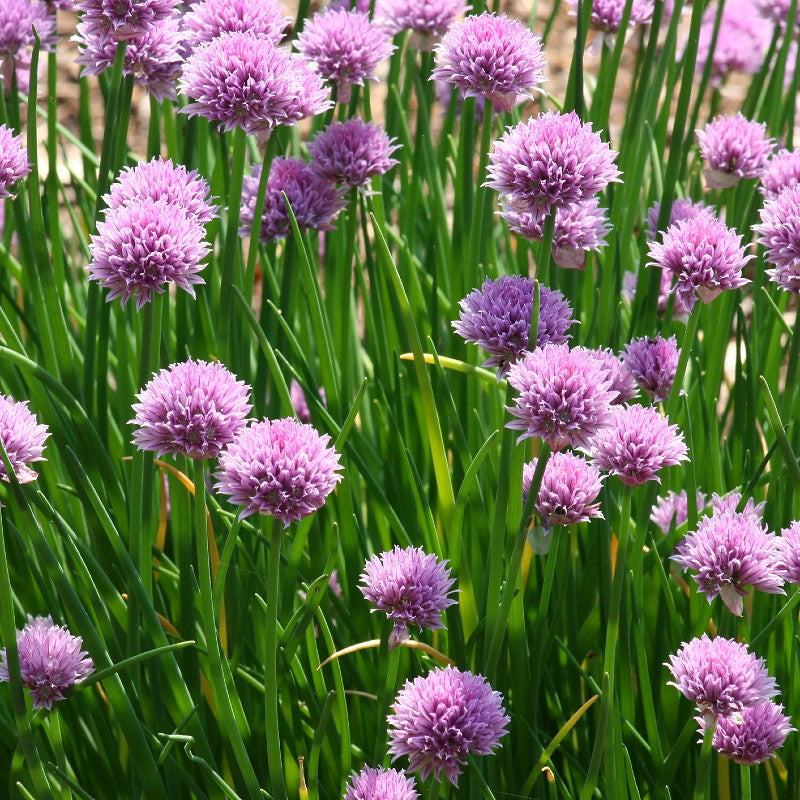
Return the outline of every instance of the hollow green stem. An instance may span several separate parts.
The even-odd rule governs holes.
[[[710,785],[712,754],[712,745],[714,733],[716,725],[716,719],[709,716],[706,722],[707,727],[703,739],[702,746],[697,769],[696,781],[693,796],[693,800],[707,800],[710,796]]]

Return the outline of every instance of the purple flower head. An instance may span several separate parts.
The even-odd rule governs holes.
[[[302,118],[320,113],[331,106],[328,89],[300,56],[275,46],[271,40],[246,32],[224,33],[208,43],[197,46],[185,63],[178,91],[194,100],[181,110],[191,116],[199,115],[217,124],[220,129],[229,131],[239,127],[263,140],[279,125],[294,125]]]
[[[674,523],[676,528],[688,520],[688,496],[685,489],[679,492],[669,491],[666,495],[658,497],[651,510],[650,520],[666,535],[669,533]],[[699,490],[696,494],[696,506],[699,511],[706,505],[706,496]]]
[[[592,0],[591,23],[591,27],[605,34],[615,34],[619,31],[625,7],[625,0]],[[628,25],[644,24],[649,23],[653,15],[654,7],[654,0],[632,0],[632,3]],[[573,10],[569,13],[575,16],[577,7],[577,0],[566,0]]]
[[[793,584],[800,584],[800,522],[794,520],[789,526],[781,531],[781,535],[778,539],[779,550],[778,565],[778,570],[783,580]]]
[[[460,318],[452,323],[455,331],[467,341],[480,345],[492,356],[482,366],[498,368],[498,380],[507,376],[509,367],[528,352],[534,287],[533,280],[517,275],[485,280],[480,290],[475,290],[460,302]],[[575,322],[571,308],[560,292],[541,286],[538,328],[535,346],[541,347],[548,343],[563,344],[570,338],[569,329]]]
[[[332,221],[345,205],[345,196],[332,183],[318,174],[307,164],[299,159],[278,157],[272,160],[266,189],[265,202],[260,231],[260,240],[264,243],[284,238],[291,234],[291,224],[284,197],[284,193],[293,210],[298,226],[302,230],[329,230],[333,228]],[[252,226],[255,210],[261,166],[255,164],[251,175],[244,178],[242,200],[240,236],[249,236]]]
[[[341,479],[339,455],[334,448],[329,446],[329,435],[321,435],[310,425],[299,423],[291,417],[273,421],[267,419],[251,423],[241,431],[220,457],[220,467],[215,488],[227,496],[234,505],[241,506],[240,519],[255,513],[267,514],[280,519],[286,526],[313,513],[323,505],[327,496]]]
[[[597,469],[582,457],[568,451],[552,453],[545,467],[535,506],[535,510],[541,519],[544,527],[548,529],[556,525],[572,525],[597,517],[601,517],[600,504],[596,501],[601,489],[602,479]],[[534,459],[523,468],[523,495],[527,497],[538,460]]]
[[[652,407],[630,406],[615,406],[614,415],[607,426],[600,430],[591,442],[591,453],[595,465],[600,471],[615,475],[626,485],[635,486],[653,480],[661,483],[657,473],[663,468],[688,460],[687,450],[683,436],[676,425],[672,425]]]
[[[23,145],[21,135],[15,135],[4,123],[0,127],[0,200],[11,197],[15,194],[18,183],[30,173],[27,151]]]
[[[712,59],[711,84],[718,87],[734,71],[752,74],[756,72],[762,64],[772,33],[772,26],[757,14],[753,13],[752,2],[748,0],[726,0],[723,10],[714,53],[710,53],[717,12],[717,4],[709,4],[705,11],[700,31],[696,64],[696,71],[701,74],[709,57]]]
[[[115,41],[127,40],[145,34],[160,23],[174,15],[179,4],[179,0],[77,0],[75,7],[77,11],[82,12],[83,35],[108,35]]]
[[[145,198],[134,205],[120,207],[108,213],[104,221],[98,222],[98,233],[92,236],[90,244],[91,262],[88,267],[89,279],[98,281],[103,287],[110,290],[107,301],[120,297],[123,307],[133,296],[138,310],[151,299],[153,292],[164,293],[167,283],[173,283],[194,297],[194,285],[204,283],[198,273],[203,267],[202,261],[211,249],[205,241],[205,230],[196,218],[164,200]]]
[[[791,0],[756,0],[756,6],[765,19],[769,21],[774,25],[780,26],[781,31],[785,29],[791,4]],[[795,27],[797,28],[800,23],[796,18]]]
[[[210,42],[224,33],[246,32],[258,37],[270,40],[276,45],[280,43],[291,20],[284,12],[282,5],[276,0],[203,0],[193,5],[188,13],[184,16],[183,25],[187,33],[187,41],[191,48]]]
[[[684,644],[677,653],[669,657],[668,667],[674,679],[667,684],[673,685],[688,699],[696,704],[700,713],[710,712],[716,715],[728,715],[775,696],[779,693],[774,678],[769,676],[762,659],[749,652],[746,645],[723,637],[710,638],[705,634],[700,638],[695,638]]]
[[[303,423],[311,423],[311,415],[307,400],[304,391],[300,385],[296,380],[292,379],[290,383],[290,398],[294,413],[299,421]],[[323,405],[327,406],[326,399],[326,394],[324,388],[320,386],[318,393]]]
[[[458,88],[462,97],[472,96],[489,99],[499,111],[510,112],[516,104],[518,96],[532,97],[531,90],[536,89],[546,80],[543,73],[545,64],[540,38],[519,20],[486,12],[480,15],[469,16],[451,25],[436,49],[436,65],[430,78]]]
[[[740,112],[733,116],[718,116],[706,125],[704,129],[696,131],[701,153],[708,166],[704,173],[708,187],[718,189],[733,186],[742,178],[754,178],[760,175],[774,147],[775,140],[766,136],[766,124],[747,120]]]
[[[456,602],[449,596],[454,590],[454,580],[451,576],[446,561],[439,561],[435,555],[426,553],[420,548],[395,546],[393,550],[374,555],[367,561],[361,575],[359,588],[363,596],[379,610],[384,612],[394,623],[394,629],[390,638],[390,648],[409,638],[409,625],[415,625],[422,629],[442,628],[441,613]]]
[[[29,67],[28,55],[35,42],[34,28],[41,41],[43,49],[54,49],[57,41],[55,16],[44,2],[37,0],[0,0],[0,56],[3,62],[3,82],[10,87],[10,68],[18,61],[21,67],[26,61]]]
[[[624,361],[633,374],[639,386],[657,402],[662,402],[668,399],[675,377],[680,353],[675,335],[666,340],[659,333],[654,337],[643,337],[633,340],[625,346]]]
[[[504,710],[500,693],[493,690],[484,677],[449,666],[443,669],[435,669],[426,675],[407,681],[397,696],[388,719],[390,744],[389,750],[394,760],[403,755],[408,755],[410,770],[419,771],[423,780],[432,774],[440,781],[443,773],[450,782],[456,785],[468,755],[488,755],[496,748],[510,720]]]
[[[670,297],[674,297],[672,314],[671,319],[684,320],[688,318],[690,311],[680,294],[675,293],[671,273],[666,271],[662,270],[659,288],[659,294],[657,304],[658,313],[663,316],[668,309]],[[627,271],[623,278],[623,284],[622,295],[628,302],[632,302],[634,298],[638,281],[638,273]]]
[[[741,711],[726,715],[718,716],[711,744],[715,750],[739,764],[750,766],[761,763],[774,756],[776,750],[782,747],[788,734],[796,729],[792,727],[790,718],[782,714],[783,706],[768,700],[764,700],[754,705],[745,707]],[[705,733],[707,724],[705,718],[701,716],[697,718],[700,728],[701,739]]]
[[[159,371],[137,396],[138,402],[132,405],[136,416],[128,423],[137,426],[132,442],[140,449],[156,452],[159,457],[167,453],[186,456],[193,459],[215,458],[234,438],[244,426],[246,417],[252,408],[249,402],[249,387],[233,375],[223,364],[189,360]]]
[[[45,460],[43,456],[45,442],[49,434],[47,426],[38,422],[36,417],[28,408],[28,401],[16,401],[12,398],[0,395],[0,439],[18,483],[27,483],[36,479],[39,474],[29,467],[32,462]],[[0,479],[8,482],[9,478],[4,461],[0,459]]]
[[[351,777],[348,782],[343,800],[418,800],[419,796],[413,778],[406,776],[404,772],[392,769],[364,767],[359,774]]]
[[[351,187],[365,187],[374,176],[383,174],[400,162],[390,156],[400,147],[394,138],[390,139],[382,127],[356,118],[352,118],[342,122],[334,122],[318,134],[308,148],[312,157],[311,168],[321,176],[334,183],[344,183]]]
[[[797,186],[800,182],[800,152],[791,150],[781,150],[771,157],[761,173],[759,190],[764,196],[767,201],[773,200],[784,190]]]
[[[93,662],[86,652],[81,650],[82,638],[71,635],[67,628],[54,625],[50,617],[29,618],[29,622],[21,631],[17,631],[17,644],[23,685],[29,689],[33,702],[33,708],[51,710],[54,703],[65,699],[64,692],[90,675],[94,672]],[[10,681],[6,650],[2,649],[0,653],[0,681]]]
[[[736,511],[742,499],[741,493],[737,491],[733,491],[723,496],[713,493],[711,500],[712,513],[716,515],[726,513],[743,513],[752,516],[760,523],[762,519],[765,506],[765,502],[756,503],[752,497],[747,500],[745,505],[741,512]]]
[[[779,573],[779,545],[776,537],[752,515],[726,512],[701,519],[697,531],[689,534],[680,542],[671,559],[685,569],[695,570],[694,579],[710,603],[718,594],[733,615],[741,616],[743,609],[744,586],[751,586],[764,592],[776,594],[783,593],[783,579]]]
[[[420,50],[430,51],[457,17],[470,9],[462,0],[376,0],[375,9],[375,21],[384,27],[393,35],[407,30],[412,32],[410,44]]]
[[[572,350],[566,345],[548,344],[526,354],[525,358],[511,366],[508,376],[508,383],[519,392],[514,405],[507,409],[516,418],[505,427],[522,431],[519,440],[536,436],[543,438],[556,452],[566,447],[588,447],[593,437],[613,420],[612,404],[615,398],[606,371],[599,361],[578,349]]]
[[[716,216],[713,209],[700,202],[694,202],[689,199],[675,199],[671,206],[668,227],[679,221],[697,218],[702,218],[708,221],[713,220]],[[661,205],[657,200],[647,212],[648,238],[654,241],[658,236],[658,221]]]
[[[559,207],[555,211],[555,222],[552,252],[554,263],[565,269],[584,269],[587,251],[597,251],[606,244],[605,239],[611,228],[605,209],[600,207],[597,199],[593,197],[587,200]],[[517,211],[513,206],[501,201],[499,214],[508,222],[510,230],[534,241],[542,241],[544,224],[547,213],[545,209],[522,212]]]
[[[620,174],[614,163],[616,155],[591,127],[591,123],[585,123],[573,112],[566,114],[550,111],[508,128],[502,137],[496,142],[490,155],[489,178],[485,185],[497,190],[509,206],[521,212],[548,212],[553,209],[589,199],[604,189],[609,182],[618,180]]]
[[[800,293],[800,184],[783,191],[773,199],[767,200],[760,212],[761,223],[754,225],[753,230],[760,236],[759,241],[765,250],[765,259],[773,266],[765,272],[782,290],[794,293]]]
[[[366,80],[377,80],[376,69],[380,62],[390,57],[395,48],[390,35],[383,27],[370,21],[367,14],[342,10],[327,10],[308,18],[297,39],[297,51],[321,77],[337,86],[337,100],[341,103],[349,102],[352,85],[363,85]]]
[[[217,216],[217,207],[211,203],[209,184],[195,170],[189,171],[182,165],[176,165],[170,160],[164,161],[160,156],[148,162],[142,162],[133,167],[127,167],[122,170],[104,199],[108,208],[114,210],[120,207],[134,205],[147,198],[175,205],[202,224],[208,223]]]
[[[649,242],[650,265],[662,268],[676,280],[675,291],[687,307],[692,308],[696,298],[708,304],[724,290],[735,289],[748,284],[749,280],[742,277],[742,270],[754,256],[746,254],[741,242],[741,236],[719,219],[707,220],[701,217],[677,222],[663,233],[661,242]]]
[[[615,396],[611,403],[616,404],[622,404],[634,399],[638,394],[638,388],[632,372],[622,359],[609,348],[590,349],[586,348],[577,348],[598,362],[605,371],[610,384],[611,391]]]
[[[183,66],[185,37],[178,14],[159,20],[128,39],[124,57],[123,73],[133,78],[135,83],[142,86],[159,101],[177,99],[176,87]],[[93,27],[84,20],[78,23],[77,29],[81,52],[76,62],[83,66],[82,75],[97,75],[113,66],[118,44],[109,28]]]

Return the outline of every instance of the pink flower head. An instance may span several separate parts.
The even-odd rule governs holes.
[[[778,196],[766,202],[760,212],[761,223],[754,225],[753,229],[759,236],[759,241],[765,250],[765,258],[773,267],[765,272],[782,290],[794,293],[800,293],[800,185],[783,190]]]
[[[294,125],[302,118],[320,113],[330,107],[329,93],[321,79],[300,56],[275,46],[271,40],[246,32],[224,33],[210,42],[196,47],[185,63],[179,87],[180,92],[193,100],[180,110],[191,116],[199,115],[217,124],[220,129],[229,131],[239,127],[263,140],[279,125]]]
[[[376,0],[375,9],[375,21],[384,27],[393,35],[407,30],[412,32],[411,44],[419,50],[430,51],[453,22],[468,9],[463,0]]]
[[[50,617],[29,618],[28,623],[21,631],[17,631],[17,645],[23,685],[28,688],[33,701],[33,708],[51,710],[54,703],[65,699],[65,691],[79,683],[94,672],[93,660],[82,649],[82,638],[71,635],[67,628],[55,625]],[[0,651],[0,681],[10,681],[6,650]]]
[[[193,5],[183,18],[183,26],[187,33],[187,41],[191,48],[210,42],[224,33],[239,32],[246,32],[261,38],[269,39],[276,45],[280,43],[291,20],[285,13],[282,5],[276,0],[203,0]]]
[[[774,25],[779,26],[781,30],[785,29],[791,4],[791,0],[756,0],[756,5],[763,17]],[[799,22],[796,17],[795,25],[797,29]]]
[[[0,56],[4,62],[25,62],[35,42],[34,29],[41,40],[43,49],[53,49],[57,41],[56,28],[56,18],[47,5],[39,0],[0,0]],[[6,63],[2,71],[6,71]]]
[[[29,174],[30,170],[27,151],[23,145],[22,135],[15,135],[4,123],[0,127],[0,200],[14,196],[19,182]]]
[[[174,16],[180,0],[76,0],[75,9],[82,13],[83,30],[79,33],[78,42],[84,35],[97,36],[108,36],[115,41],[127,40],[145,34],[164,20]]]
[[[498,279],[486,279],[480,290],[475,290],[460,302],[460,318],[452,323],[455,331],[467,341],[482,346],[491,356],[482,366],[498,368],[498,380],[505,377],[511,364],[520,359],[530,348],[529,336],[531,323],[534,286],[533,281],[522,276],[502,276]],[[575,324],[570,306],[560,292],[541,286],[537,338],[534,346],[541,347],[548,343],[565,344],[570,336],[568,329]]]
[[[789,526],[781,531],[781,535],[778,539],[779,550],[778,565],[778,570],[783,580],[793,584],[800,584],[800,522],[794,520]]]
[[[625,0],[592,0],[591,20],[590,21],[591,27],[605,34],[616,34],[620,27],[625,7]],[[644,24],[649,23],[653,15],[654,7],[654,0],[632,0],[629,22],[629,27],[638,24]],[[577,0],[566,0],[573,10],[569,13],[575,16],[578,4]]]
[[[759,189],[767,201],[773,200],[784,190],[797,186],[800,182],[800,152],[792,150],[782,150],[774,154],[766,164],[760,176],[761,182]]]
[[[667,684],[673,685],[688,699],[696,704],[700,713],[710,712],[716,715],[727,715],[757,704],[778,694],[775,679],[769,676],[762,659],[749,652],[747,645],[719,636],[713,639],[705,635],[683,644],[680,650],[669,658],[668,667],[674,679]]]
[[[672,425],[652,407],[630,406],[615,406],[614,414],[607,427],[601,428],[590,444],[594,464],[600,471],[615,475],[626,485],[635,486],[653,480],[660,482],[657,472],[666,467],[688,460],[687,450],[683,436],[676,425]]]
[[[496,748],[510,720],[504,710],[500,693],[492,690],[484,677],[449,666],[443,669],[435,669],[426,675],[407,681],[397,696],[388,719],[390,745],[389,750],[394,760],[403,755],[408,755],[410,770],[419,771],[423,780],[432,774],[440,781],[443,773],[455,786],[469,755],[488,755]]]
[[[688,496],[685,489],[677,493],[670,490],[666,495],[658,497],[651,510],[650,520],[667,536],[673,525],[677,527],[684,523],[688,520]],[[696,507],[699,511],[706,505],[706,496],[699,490],[696,494]]]
[[[552,247],[552,256],[555,263],[565,269],[584,269],[587,251],[598,251],[606,244],[605,239],[611,228],[605,209],[600,207],[597,199],[593,197],[587,200],[559,207],[555,211],[555,223]],[[548,212],[544,209],[526,212],[518,212],[512,205],[500,202],[500,215],[508,222],[510,230],[534,241],[542,241],[545,219]]]
[[[137,396],[138,402],[132,405],[136,416],[128,423],[137,426],[132,442],[141,450],[154,451],[159,457],[167,453],[197,459],[216,458],[244,426],[246,417],[252,408],[249,402],[250,389],[219,362],[194,361],[190,359],[158,372]]]
[[[284,196],[288,199],[300,230],[329,230],[333,228],[332,221],[346,204],[343,193],[328,180],[317,173],[306,163],[298,159],[277,157],[271,162],[265,197],[265,203],[260,230],[260,240],[264,243],[284,238],[290,234],[292,230]],[[261,169],[261,165],[255,165],[250,176],[245,176],[243,186],[240,235],[247,237],[250,233],[254,216]]]
[[[744,507],[740,512],[737,511],[742,499],[742,494],[737,491],[733,491],[723,496],[716,493],[712,493],[711,504],[713,514],[734,513],[743,513],[754,517],[759,523],[762,521],[765,502],[756,503],[752,497],[748,498]]]
[[[89,279],[98,281],[103,287],[110,290],[107,301],[119,297],[124,306],[131,297],[135,297],[137,310],[151,300],[153,292],[163,293],[170,282],[194,296],[194,286],[204,282],[198,274],[205,265],[201,263],[211,249],[205,241],[205,229],[197,220],[176,206],[165,201],[146,198],[133,205],[120,207],[108,213],[104,221],[98,222],[98,233],[92,236],[90,244],[91,262],[88,267]]]
[[[576,348],[584,352],[599,363],[606,373],[612,393],[615,395],[612,403],[616,405],[626,403],[638,396],[638,388],[633,374],[627,364],[609,348],[599,348],[595,349],[583,348]]]
[[[508,376],[508,383],[520,393],[508,411],[516,418],[505,427],[522,431],[519,439],[537,436],[543,438],[555,452],[566,447],[588,447],[593,437],[613,420],[612,402],[615,398],[606,371],[598,361],[581,350],[570,350],[567,345],[548,344],[530,352],[521,360],[511,366]]]
[[[774,147],[775,141],[766,135],[766,124],[747,120],[740,112],[733,116],[717,116],[702,129],[696,131],[701,153],[708,166],[704,173],[708,187],[718,189],[733,186],[742,178],[754,178],[760,175]]]
[[[679,221],[697,218],[702,218],[708,221],[713,220],[716,216],[713,209],[700,202],[694,202],[689,199],[676,198],[671,205],[668,227]],[[654,241],[658,236],[658,221],[661,205],[657,200],[647,212],[648,238]]]
[[[442,627],[441,613],[456,602],[449,595],[453,592],[454,580],[451,576],[446,561],[439,561],[435,555],[426,553],[420,548],[395,546],[393,550],[374,555],[367,561],[361,575],[359,588],[364,598],[375,606],[374,610],[382,610],[395,625],[390,640],[390,648],[409,638],[409,625],[415,625],[422,629],[437,629]]]
[[[498,191],[509,206],[520,212],[545,212],[594,197],[611,182],[619,179],[619,172],[614,164],[616,154],[591,127],[591,123],[585,123],[573,112],[566,114],[550,111],[508,128],[503,136],[496,142],[490,155],[489,178],[485,185]]]
[[[38,422],[36,416],[28,409],[28,401],[16,401],[12,398],[0,395],[0,439],[16,479],[20,483],[27,483],[36,479],[39,475],[28,466],[33,462],[45,460],[43,456],[45,442],[49,434],[47,426]],[[9,477],[4,461],[0,458],[0,478],[8,483]]]
[[[790,718],[782,714],[783,706],[769,700],[764,700],[754,705],[744,707],[740,712],[718,716],[712,740],[712,746],[716,751],[741,765],[750,766],[764,762],[775,755],[775,751],[782,747],[788,734],[796,729],[792,727]],[[701,715],[697,720],[699,725],[701,738],[705,734],[707,722]]]
[[[233,504],[241,507],[240,519],[255,513],[267,514],[281,520],[286,527],[318,510],[337,483],[341,480],[339,454],[329,444],[329,435],[321,435],[310,425],[300,423],[290,417],[273,421],[267,419],[251,423],[242,430],[222,454],[215,488],[227,496]]]
[[[147,162],[142,162],[133,167],[125,167],[120,173],[104,199],[107,206],[112,211],[120,207],[135,205],[145,199],[164,202],[175,205],[202,224],[208,223],[217,216],[217,207],[212,205],[209,185],[195,170],[189,171],[182,165],[176,165],[170,160],[164,161],[160,156]]]
[[[462,97],[480,97],[490,100],[496,109],[507,112],[513,110],[519,96],[532,97],[531,90],[536,89],[546,80],[543,73],[545,64],[540,38],[520,21],[506,16],[486,12],[480,15],[469,16],[451,25],[436,49],[436,63],[431,78],[458,88]]]
[[[359,774],[351,777],[348,782],[343,800],[418,800],[419,796],[413,778],[406,776],[404,772],[392,769],[364,767]]]
[[[602,486],[602,477],[595,467],[582,457],[568,451],[552,453],[546,464],[534,509],[541,519],[544,527],[548,529],[556,525],[572,525],[587,521],[592,518],[601,517],[600,504],[596,501]],[[538,459],[534,459],[523,468],[523,496],[528,494]]]
[[[344,183],[351,187],[365,187],[374,176],[383,174],[400,162],[390,156],[400,147],[394,139],[390,139],[382,127],[356,118],[352,118],[342,122],[334,122],[318,134],[308,148],[312,158],[311,169],[333,183]]]
[[[688,308],[692,308],[697,297],[704,303],[709,303],[725,290],[736,289],[749,283],[742,275],[742,270],[754,256],[746,254],[741,242],[741,236],[719,219],[709,221],[701,218],[696,218],[678,222],[670,226],[662,236],[662,242],[649,242],[650,266],[662,267],[676,282],[675,290]]]
[[[297,39],[297,51],[321,77],[337,86],[337,100],[342,103],[349,102],[352,85],[363,85],[366,80],[377,80],[376,69],[380,62],[390,57],[395,48],[390,35],[384,28],[370,21],[368,15],[344,10],[327,10],[308,18]]]
[[[654,337],[644,337],[633,340],[625,346],[624,360],[640,387],[657,402],[662,402],[668,399],[675,377],[680,353],[675,335],[666,340],[659,333]]]
[[[700,519],[697,531],[687,535],[676,548],[672,560],[685,569],[695,570],[697,574],[693,576],[701,592],[706,594],[709,604],[718,594],[733,615],[742,616],[743,598],[747,593],[743,587],[749,586],[771,594],[783,594],[783,579],[779,573],[779,546],[777,538],[751,515],[727,512]]]

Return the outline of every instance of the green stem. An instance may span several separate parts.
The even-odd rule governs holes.
[[[543,230],[539,253],[536,268],[536,279],[542,285],[555,288],[555,274],[551,283],[549,283],[550,277],[549,275],[553,241],[555,228],[555,218],[556,210],[552,209],[545,217]]]
[[[693,796],[693,800],[707,800],[710,796],[710,785],[712,754],[712,745],[714,733],[716,725],[716,718],[709,716],[705,725],[707,725],[702,744],[701,752],[698,764],[695,786]],[[711,718],[711,722],[707,721]]]
[[[265,633],[264,673],[266,742],[268,763],[272,793],[275,800],[287,800],[287,795],[283,771],[281,742],[278,709],[277,662],[278,649],[277,626],[279,595],[280,552],[283,533],[283,526],[281,520],[272,517],[267,524],[270,529],[268,533],[270,544],[267,568],[267,616]]]
[[[750,767],[742,764],[740,773],[741,777],[741,800],[751,800],[751,782]]]
[[[486,172],[491,141],[494,126],[493,107],[491,101],[486,98],[483,111],[479,157],[479,164],[476,188],[476,201],[473,208],[470,230],[470,236],[467,277],[467,287],[475,286],[478,282],[478,269],[481,262],[486,240],[486,222],[487,214],[491,222],[491,203],[489,198],[490,190],[482,185]]]
[[[770,619],[764,627],[751,639],[750,644],[751,649],[766,636],[768,636],[771,632],[797,605],[800,600],[800,586],[794,586],[789,597],[776,615]]]
[[[688,362],[694,343],[697,331],[701,309],[699,301],[692,310],[688,319],[683,339],[678,363],[673,384],[667,404],[667,419],[674,420],[678,407],[678,403]]]

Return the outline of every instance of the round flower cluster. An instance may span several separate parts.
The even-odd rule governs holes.
[[[113,3],[106,0],[78,0],[75,5],[76,10],[82,13],[81,24],[76,40],[80,43],[88,43],[89,39],[105,40],[110,39],[116,42],[133,39],[146,33],[168,18],[176,16],[179,0],[117,0]]]
[[[276,0],[204,0],[194,4],[183,18],[183,27],[186,32],[187,46],[191,49],[211,41],[224,33],[241,32],[248,32],[260,38],[270,39],[276,45],[280,43],[291,20],[285,13],[282,5]]]
[[[632,373],[638,385],[657,402],[663,402],[669,398],[676,372],[680,353],[675,335],[666,340],[658,334],[654,337],[643,337],[632,341],[625,346],[624,361]]]
[[[697,218],[702,218],[711,222],[715,217],[714,210],[700,202],[695,202],[689,199],[678,199],[673,200],[670,210],[670,217],[667,227],[679,221]],[[647,212],[648,238],[652,240],[656,239],[658,235],[658,222],[661,205],[657,200]]]
[[[800,152],[789,150],[780,150],[768,160],[761,174],[759,190],[764,196],[766,201],[774,200],[783,190],[792,188],[800,183]]]
[[[765,258],[773,267],[765,272],[782,290],[794,293],[800,292],[800,184],[781,192],[773,199],[767,200],[760,212],[761,222],[753,226],[753,230],[760,235],[760,244],[765,248]]]
[[[38,422],[36,416],[28,409],[28,401],[19,402],[0,394],[0,439],[16,479],[20,483],[27,483],[36,479],[39,474],[28,466],[33,462],[45,460],[43,456],[45,442],[49,434],[47,426]],[[0,460],[0,479],[9,482],[9,477],[4,460]]]
[[[2,64],[0,71],[0,80],[7,91],[12,85],[12,76],[16,79],[17,87],[23,92],[28,93],[32,50],[35,43],[34,31],[40,38],[42,50],[54,50],[57,42],[56,18],[48,4],[39,0],[4,0],[0,5],[0,60]]]
[[[599,363],[605,372],[610,383],[611,390],[614,395],[612,403],[616,405],[626,403],[638,396],[638,388],[633,374],[627,364],[609,348],[590,349],[586,348],[575,348],[584,352]]]
[[[778,539],[779,549],[778,570],[782,578],[786,581],[793,584],[800,584],[800,522],[794,521],[786,528],[781,531],[781,535]]]
[[[391,769],[364,767],[359,774],[351,777],[347,785],[343,800],[418,800],[419,795],[416,790],[414,780],[401,771]]]
[[[410,44],[420,50],[430,51],[449,27],[466,9],[464,0],[375,0],[375,21],[382,26],[393,35],[405,31],[412,31]]]
[[[615,34],[619,31],[625,7],[625,0],[592,0],[590,26],[608,36]],[[632,0],[628,26],[648,23],[653,16],[654,6],[653,0]],[[577,0],[567,0],[572,9],[571,14],[576,15],[578,4]]]
[[[689,516],[688,505],[688,496],[686,490],[675,492],[670,490],[666,495],[658,497],[651,510],[650,520],[667,536],[673,525],[677,527],[686,522]],[[699,511],[706,505],[706,496],[699,490],[696,494],[696,507]]]
[[[27,151],[23,145],[21,135],[14,135],[13,131],[4,124],[0,124],[0,201],[13,196],[19,182],[30,173]]]

